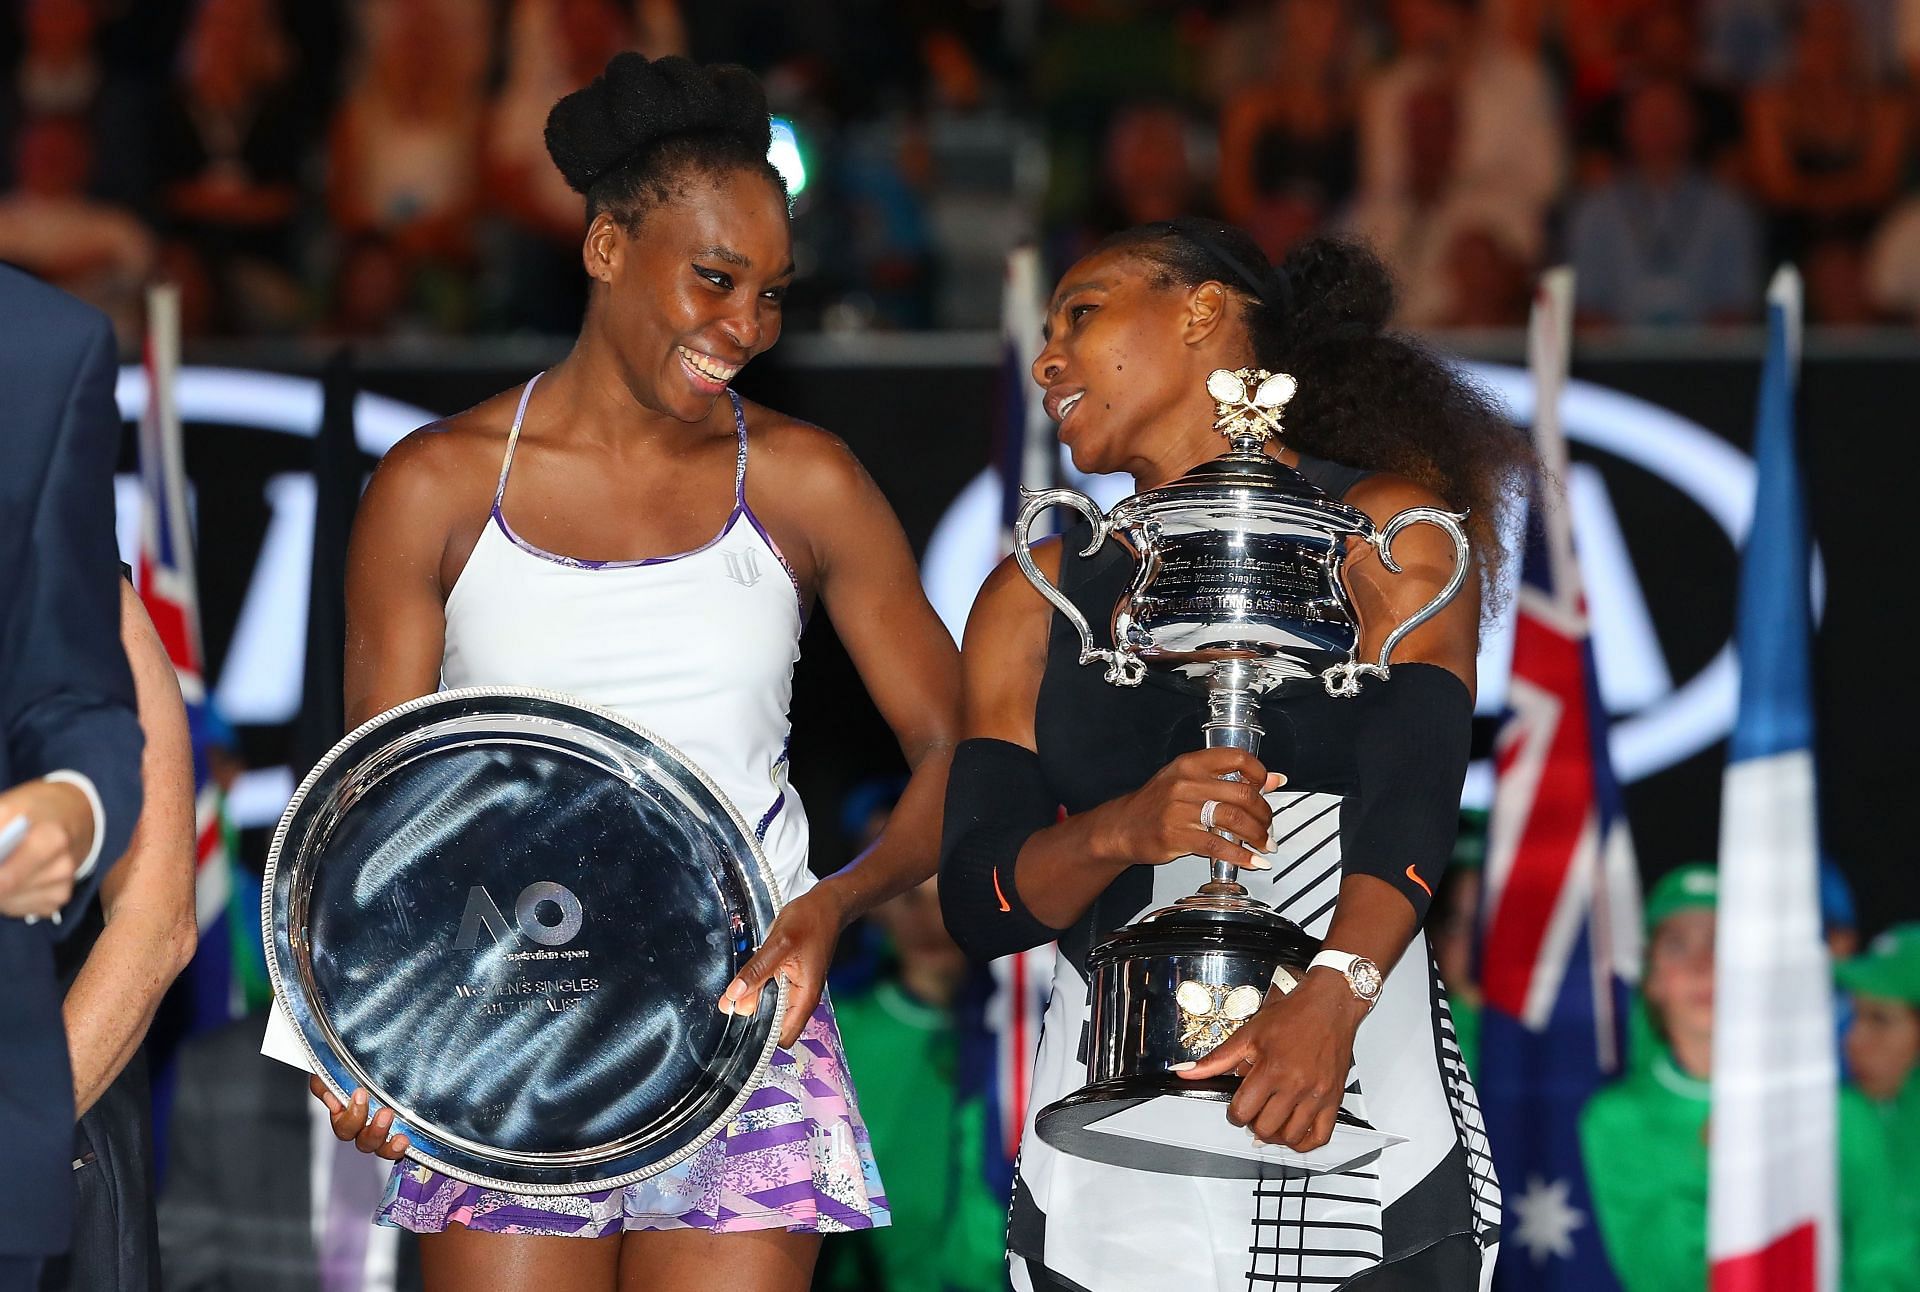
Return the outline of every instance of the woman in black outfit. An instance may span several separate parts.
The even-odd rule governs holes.
[[[1009,1244],[1014,1286],[1119,1292],[1160,1288],[1475,1289],[1498,1236],[1498,1196],[1479,1112],[1419,923],[1451,849],[1468,749],[1482,597],[1501,559],[1495,520],[1532,479],[1529,443],[1480,392],[1418,346],[1382,331],[1393,301],[1384,269],[1358,248],[1320,239],[1300,246],[1277,272],[1240,229],[1183,219],[1120,234],[1066,273],[1049,309],[1048,344],[1032,368],[1080,470],[1129,472],[1144,491],[1223,452],[1206,375],[1251,365],[1294,374],[1299,386],[1271,452],[1377,523],[1412,505],[1467,510],[1478,578],[1397,648],[1391,680],[1369,679],[1353,700],[1308,687],[1262,704],[1263,756],[1202,747],[1200,698],[1158,677],[1122,691],[1079,662],[1077,638],[1008,561],[986,583],[965,631],[965,731],[949,785],[941,893],[950,929],[973,954],[992,957],[1058,938],[1060,956],[1034,1078],[1035,1108],[1083,1084],[1089,949],[1115,928],[1199,886],[1209,856],[1239,863],[1247,888],[1336,952],[1287,995],[1272,991],[1258,1015],[1186,1075],[1241,1075],[1228,1116],[1264,1140],[1306,1150],[1326,1143],[1340,1107],[1405,1141],[1345,1171],[1247,1182],[1140,1173],[1059,1154],[1027,1130],[1013,1199]],[[1396,575],[1362,543],[1344,567],[1369,659],[1392,628],[1433,597],[1454,568],[1452,543],[1432,526],[1414,526],[1395,542]],[[1039,565],[1095,625],[1107,625],[1135,560],[1116,542],[1084,559],[1085,524],[1034,550]],[[1216,800],[1215,833],[1199,824],[1205,801]]]

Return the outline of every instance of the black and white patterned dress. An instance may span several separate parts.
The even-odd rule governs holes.
[[[1162,1292],[1166,1289],[1325,1289],[1400,1285],[1383,1278],[1398,1262],[1436,1292],[1481,1286],[1498,1235],[1499,1198],[1478,1101],[1458,1052],[1446,999],[1422,933],[1388,977],[1380,1000],[1358,1031],[1345,1106],[1371,1125],[1407,1139],[1338,1174],[1285,1174],[1256,1181],[1193,1178],[1133,1171],[1060,1154],[1026,1127],[1011,1209],[1008,1242],[1015,1288],[1082,1288],[1097,1292]],[[1203,699],[1154,677],[1134,691],[1111,687],[1098,667],[1077,664],[1077,639],[1057,616],[1036,712],[1037,746],[1052,789],[1070,812],[1082,811],[1136,789],[1175,756],[1202,746]],[[1351,725],[1337,700],[1317,691],[1263,706],[1262,762],[1290,778],[1270,799],[1280,839],[1269,871],[1240,874],[1250,892],[1319,937],[1327,931],[1342,875],[1339,804],[1354,780]],[[1110,930],[1192,891],[1207,878],[1204,863],[1189,857],[1167,865],[1129,869],[1063,935],[1036,1065],[1032,1105],[1035,1110],[1083,1085],[1089,1014],[1087,953]],[[1132,560],[1115,542],[1082,560],[1086,529],[1067,534],[1060,585],[1093,624],[1105,625],[1132,572]],[[1336,498],[1357,478],[1350,470],[1307,459],[1300,469]]]

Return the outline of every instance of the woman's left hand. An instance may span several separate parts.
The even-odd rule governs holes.
[[[794,1045],[821,997],[836,944],[848,920],[844,907],[829,884],[823,882],[789,903],[781,910],[764,942],[724,992],[718,1003],[722,1012],[751,1014],[757,1009],[761,990],[770,984],[777,974],[786,978],[791,987],[779,1042],[783,1048]]]
[[[1190,1080],[1236,1073],[1243,1078],[1227,1109],[1230,1123],[1251,1128],[1257,1139],[1303,1152],[1322,1146],[1330,1139],[1351,1067],[1354,1035],[1367,1010],[1340,974],[1319,969],[1309,974],[1288,994],[1272,988],[1263,1007],[1224,1043],[1179,1075]]]

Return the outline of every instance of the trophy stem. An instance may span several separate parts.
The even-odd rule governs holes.
[[[1207,748],[1232,747],[1257,755],[1264,731],[1259,722],[1258,693],[1255,689],[1258,676],[1252,660],[1234,659],[1216,663],[1207,678],[1208,719],[1203,725],[1204,742]],[[1210,880],[1198,891],[1209,896],[1245,896],[1247,890],[1237,880],[1237,865],[1210,858]],[[1228,779],[1240,779],[1236,773]]]

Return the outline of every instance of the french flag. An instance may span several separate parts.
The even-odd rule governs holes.
[[[1754,521],[1740,572],[1736,641],[1741,667],[1739,704],[1724,777],[1720,839],[1720,892],[1717,918],[1708,1203],[1711,1292],[1830,1292],[1838,1286],[1838,1235],[1836,1219],[1837,1079],[1829,967],[1820,923],[1811,679],[1810,542],[1794,443],[1793,414],[1800,320],[1800,282],[1792,269],[1781,269],[1768,292],[1768,336],[1754,446],[1757,475]]]

